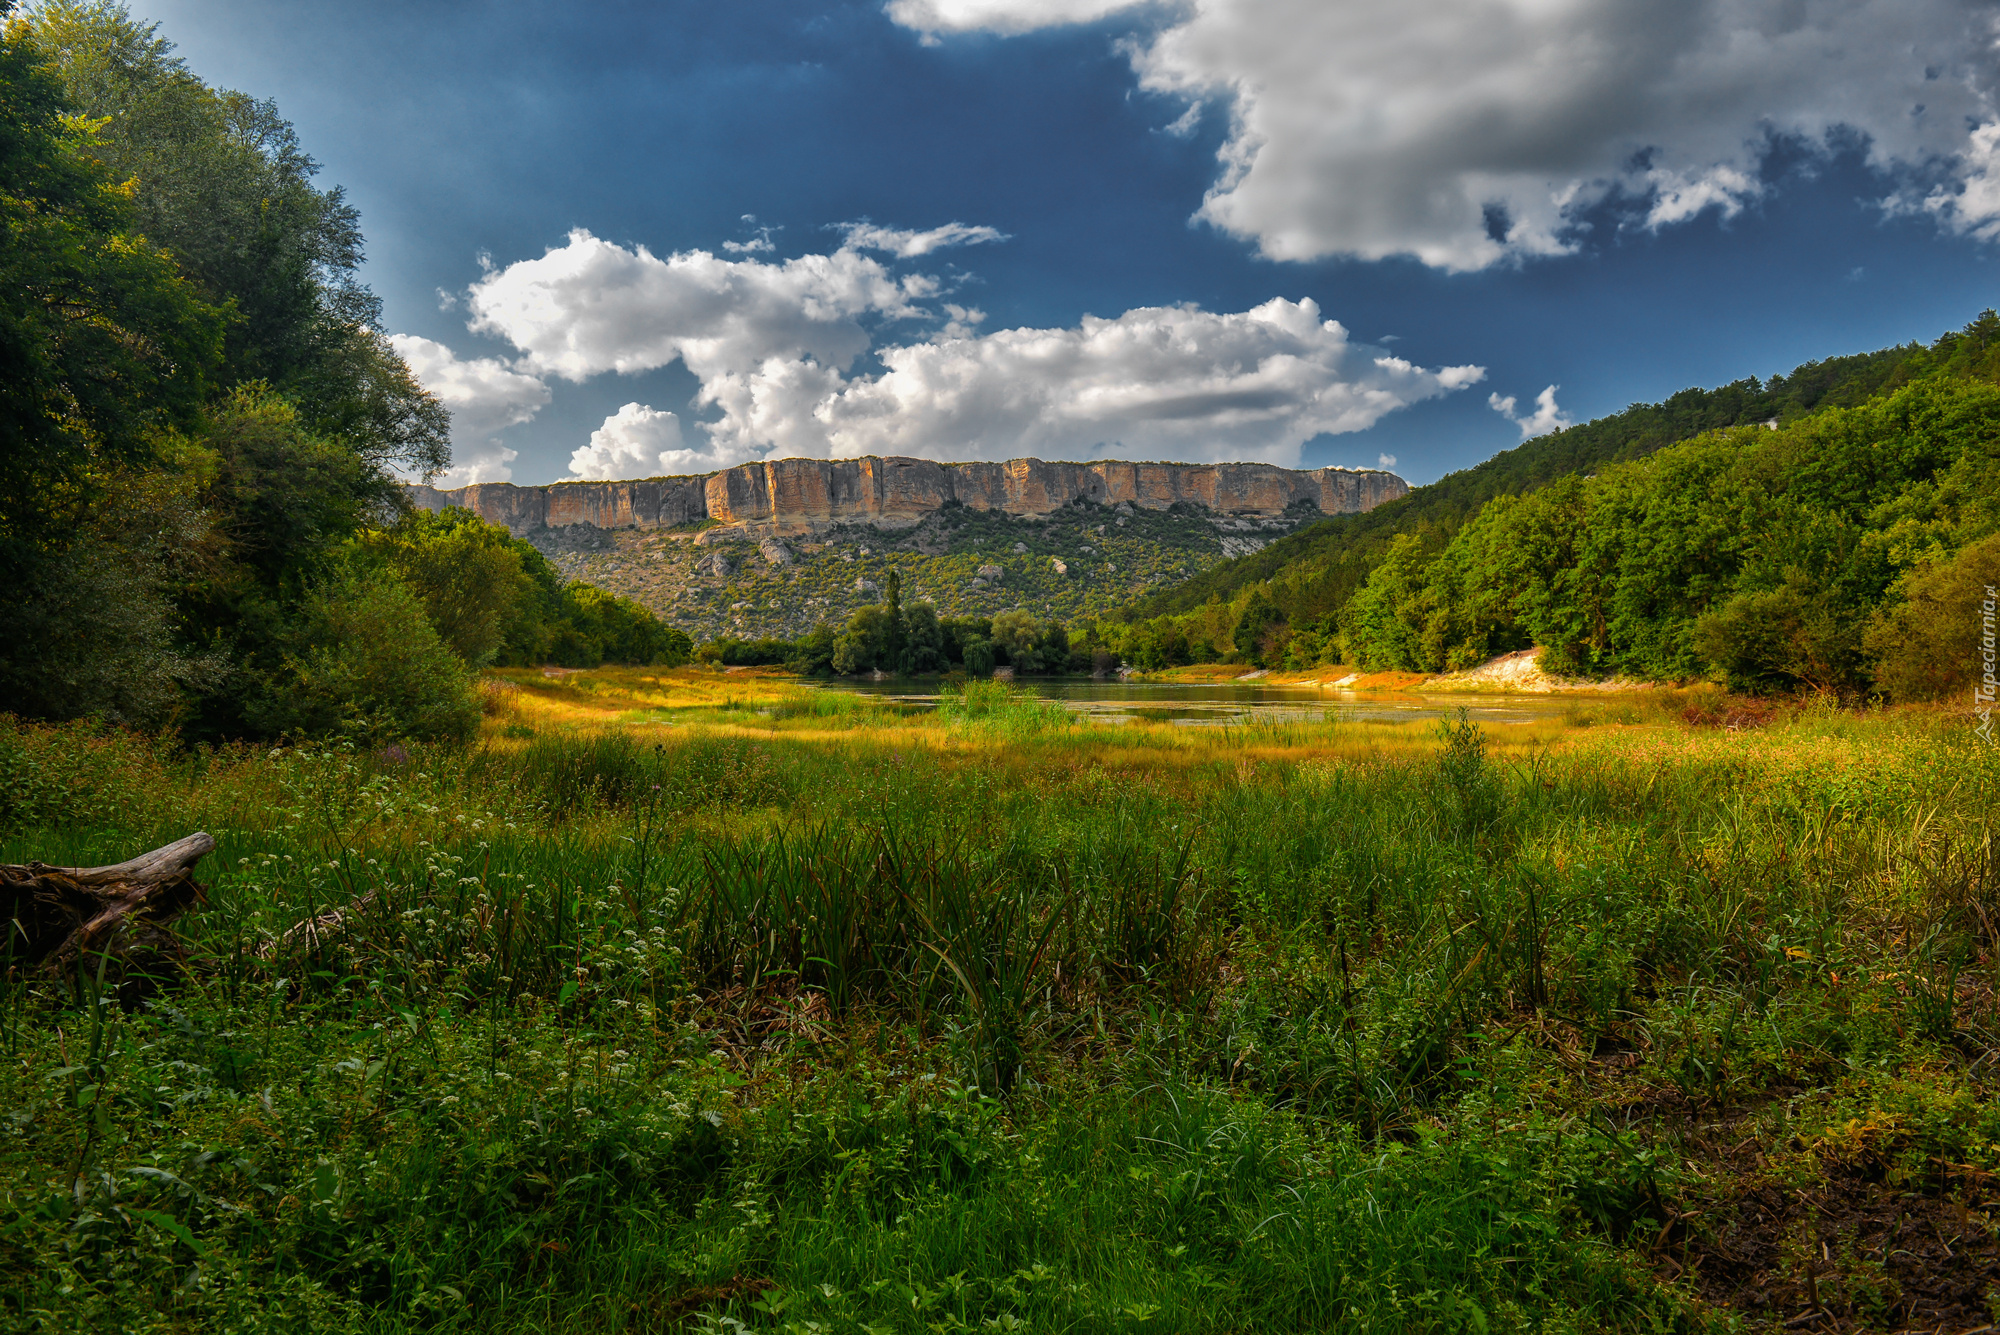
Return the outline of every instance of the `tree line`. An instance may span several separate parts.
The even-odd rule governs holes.
[[[478,717],[469,670],[492,662],[684,660],[689,646],[635,604],[563,582],[537,551],[474,520],[409,514],[400,479],[434,477],[449,464],[449,414],[415,379],[381,332],[380,302],[357,277],[364,246],[357,212],[340,190],[316,185],[317,167],[272,102],[204,84],[151,26],[110,0],[49,0],[23,12],[0,0],[0,563],[0,699],[15,713],[58,718],[92,715],[215,738],[313,733],[467,735]]]
[[[930,602],[903,603],[899,570],[887,574],[886,602],[857,609],[842,626],[825,623],[797,639],[725,639],[700,646],[695,656],[703,661],[726,665],[779,665],[810,676],[871,674],[914,675],[959,672],[981,677],[1003,668],[1019,675],[1107,672],[1120,663],[1093,623],[1083,624],[1075,634],[1059,620],[1038,618],[1024,609],[1003,610],[991,617],[941,617]]]

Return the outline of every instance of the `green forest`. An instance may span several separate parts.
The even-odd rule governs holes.
[[[355,276],[364,254],[358,214],[339,189],[315,185],[316,165],[272,102],[204,84],[153,29],[114,4],[61,0],[8,16],[0,52],[0,376],[0,621],[0,693],[23,715],[176,726],[190,739],[293,735],[467,737],[478,719],[471,670],[493,663],[685,662],[692,646],[636,604],[563,581],[535,550],[469,518],[441,521],[408,513],[400,479],[433,477],[449,464],[448,413],[415,380],[379,330],[380,303]]]
[[[1788,376],[1684,394],[1545,437],[1370,512],[1317,524],[1131,610],[1104,638],[1143,666],[1191,661],[1222,643],[1261,665],[1306,668],[1329,663],[1426,673],[1465,670],[1498,653],[1542,645],[1545,668],[1573,677],[1676,681],[1711,678],[1736,689],[1932,700],[1969,684],[1975,623],[1962,609],[2000,574],[2000,321],[1991,310],[1934,343],[1808,365]]]

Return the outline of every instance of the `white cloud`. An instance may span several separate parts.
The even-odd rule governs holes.
[[[1385,469],[1393,469],[1398,462],[1397,456],[1385,452],[1378,454],[1378,467]]]
[[[662,475],[662,455],[679,452],[684,444],[678,415],[630,401],[593,431],[587,444],[570,454],[569,480],[621,480]]]
[[[860,247],[918,256],[941,245],[999,238],[993,229],[954,224],[924,232],[900,232],[858,223],[835,253],[777,261],[685,252],[662,258],[578,231],[540,258],[492,268],[469,291],[470,329],[509,338],[522,354],[513,375],[532,370],[579,380],[608,372],[643,372],[680,360],[700,383],[695,402],[714,415],[701,441],[675,416],[633,402],[605,422],[570,460],[574,476],[627,477],[660,472],[700,472],[770,455],[841,456],[896,454],[947,459],[1020,456],[1251,459],[1296,464],[1302,443],[1315,435],[1361,430],[1395,409],[1465,387],[1485,377],[1479,366],[1428,370],[1353,339],[1312,302],[1275,299],[1243,313],[1210,313],[1191,306],[1141,308],[1112,319],[1086,317],[1075,327],[979,332],[985,312],[938,299],[945,285],[932,275],[892,273]],[[852,376],[851,367],[887,321],[931,321],[928,335],[875,347],[883,372]]]
[[[2000,123],[1988,123],[1973,130],[1963,161],[1965,170],[1954,183],[1935,188],[1923,202],[1923,206],[1951,229],[1988,241],[2000,240]]]
[[[906,319],[926,313],[914,303],[938,292],[937,280],[923,275],[895,276],[878,261],[849,248],[772,263],[751,258],[726,259],[698,250],[658,257],[642,246],[628,250],[579,229],[543,256],[490,270],[467,291],[473,331],[503,336],[521,350],[527,367],[577,382],[608,371],[637,374],[681,360],[700,378],[750,370],[771,358],[811,358],[824,365],[845,367],[871,343],[859,319],[867,315]]]
[[[757,226],[756,214],[743,214],[739,220],[753,231],[749,241],[724,241],[721,249],[732,254],[755,254],[775,251],[773,234],[783,228],[770,225]]]
[[[1047,26],[1092,22],[1123,9],[1134,8],[1142,0],[891,0],[885,10],[895,22],[928,35],[982,30],[1016,35]]]
[[[475,482],[504,481],[511,477],[510,465],[518,452],[502,445],[497,438],[499,431],[531,420],[551,398],[545,383],[497,358],[462,360],[447,346],[415,335],[390,335],[391,344],[419,382],[451,411],[453,466],[436,481],[439,486],[453,487]]]
[[[1296,465],[1301,444],[1315,435],[1361,430],[1398,408],[1475,383],[1485,375],[1478,366],[1427,370],[1352,341],[1338,321],[1322,320],[1315,302],[1275,299],[1246,312],[1223,314],[1186,306],[1136,309],[1114,319],[1087,317],[1074,329],[1023,328],[881,349],[884,374],[848,380],[837,368],[783,359],[705,382],[701,398],[723,412],[710,431],[719,448],[744,455],[852,456],[881,453],[956,460],[981,457],[1249,459]]]
[[[634,402],[626,404],[593,432],[587,445],[571,453],[569,480],[624,480],[650,477],[698,475],[727,468],[756,456],[752,452],[720,445],[712,440],[687,443],[677,414]]]
[[[1994,107],[1994,12],[1989,0],[1408,0],[1191,0],[1169,7],[1110,0],[893,0],[887,11],[896,21],[930,35],[979,31],[1013,34],[1130,11],[1143,30],[1125,45],[1143,88],[1230,107],[1232,121],[1216,180],[1197,216],[1281,259],[1409,254],[1444,270],[1475,270],[1509,258],[1562,253],[1576,246],[1576,211],[1619,193],[1642,201],[1647,225],[1670,225],[1712,208],[1731,214],[1760,193],[1759,161],[1773,134],[1820,142],[1843,125],[1868,136],[1870,161],[1879,168],[1944,173],[1946,182],[1919,201],[1950,228],[2000,240],[2000,112]]]
[[[834,229],[844,233],[844,247],[848,249],[881,251],[903,258],[917,258],[951,246],[983,244],[1008,240],[1007,235],[990,226],[964,224],[955,221],[936,228],[920,231],[887,228],[865,222],[840,224]]]
[[[1535,401],[1537,411],[1524,417],[1517,412],[1517,399],[1512,395],[1503,397],[1496,393],[1489,394],[1489,407],[1520,428],[1524,440],[1574,425],[1558,406],[1555,397],[1558,386],[1551,384],[1539,393]]]

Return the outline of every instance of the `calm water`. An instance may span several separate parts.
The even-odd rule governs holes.
[[[1041,695],[1060,700],[1070,709],[1106,719],[1142,718],[1191,725],[1231,724],[1251,718],[1275,720],[1288,719],[1420,720],[1446,716],[1463,707],[1480,720],[1495,723],[1526,722],[1559,715],[1575,701],[1556,697],[1523,696],[1425,695],[1410,693],[1362,693],[1320,687],[1269,685],[1261,682],[1183,683],[1102,681],[1078,679],[1032,680],[1021,685]],[[935,707],[939,683],[934,677],[881,681],[835,681],[823,688],[881,697],[912,707]]]

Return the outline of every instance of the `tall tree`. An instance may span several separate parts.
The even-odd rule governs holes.
[[[263,381],[294,402],[309,432],[344,444],[372,465],[431,477],[448,465],[448,414],[416,381],[380,332],[381,303],[357,277],[364,255],[359,215],[338,186],[321,191],[312,182],[319,169],[273,102],[210,87],[190,71],[153,24],[136,20],[119,0],[44,0],[24,23],[76,109],[99,122],[98,154],[116,179],[132,181],[137,230],[172,254],[206,300],[229,311],[224,383]]]
[[[152,461],[166,428],[192,424],[219,358],[222,318],[178,272],[172,259],[134,234],[134,190],[117,183],[98,156],[103,146],[93,126],[70,119],[62,87],[44,68],[44,56],[27,25],[9,18],[0,37],[0,584],[17,589],[40,560],[60,548],[112,471]]]
[[[887,641],[884,653],[889,671],[903,671],[903,653],[907,637],[901,601],[901,584],[899,571],[892,567],[888,573],[887,590]]]

